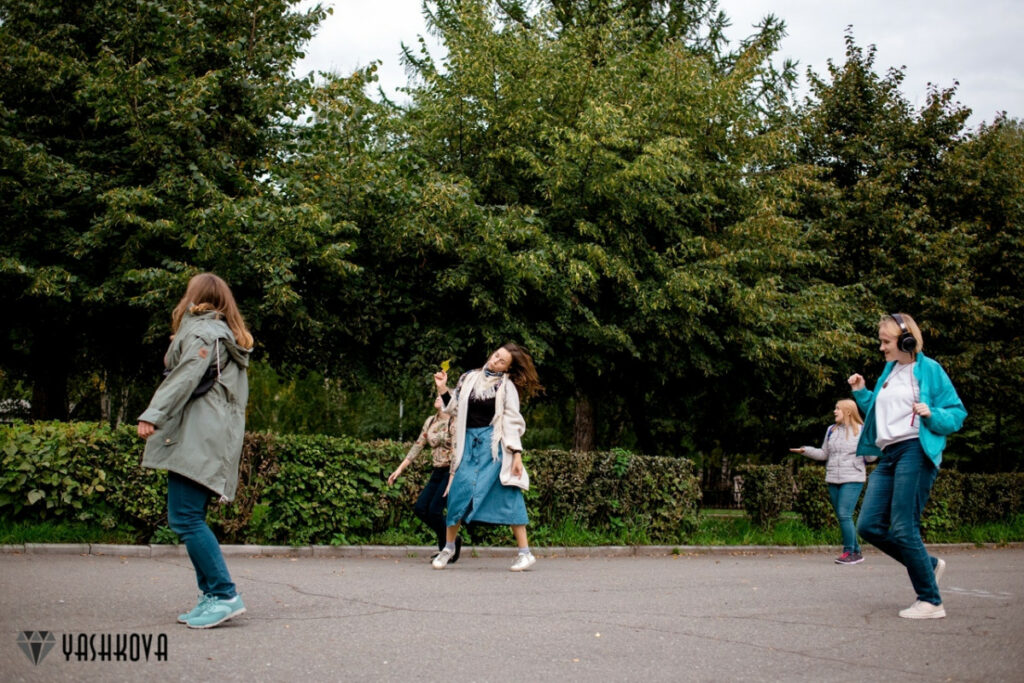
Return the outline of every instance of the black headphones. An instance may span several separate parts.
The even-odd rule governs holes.
[[[900,331],[896,345],[899,350],[911,354],[915,353],[917,346],[917,339],[912,335],[904,321],[902,315],[898,313],[892,313],[888,315],[898,324]]]

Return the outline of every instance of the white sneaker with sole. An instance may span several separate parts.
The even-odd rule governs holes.
[[[518,572],[524,571],[534,565],[536,561],[535,556],[531,553],[519,553],[509,571]]]
[[[912,606],[899,612],[899,616],[903,618],[914,619],[929,619],[944,618],[946,614],[943,606],[921,601],[916,601]]]
[[[455,551],[444,547],[431,562],[433,569],[444,569],[453,556]]]

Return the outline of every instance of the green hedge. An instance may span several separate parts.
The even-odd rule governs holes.
[[[213,506],[209,520],[223,542],[269,544],[359,544],[389,532],[432,540],[411,509],[430,472],[429,455],[421,456],[393,488],[385,480],[406,453],[408,445],[389,441],[361,442],[351,438],[247,433],[243,449],[238,496],[230,505]],[[166,529],[166,476],[140,467],[143,446],[132,425],[113,430],[101,424],[41,422],[0,426],[0,518],[13,522],[44,520],[89,521],[132,533],[141,542],[174,538]],[[555,526],[570,521],[582,528],[603,531],[628,527],[642,529],[651,542],[682,542],[695,529],[700,490],[691,462],[677,458],[640,456],[620,451],[579,454],[560,451],[536,451],[523,454],[532,479],[526,502],[532,525]]]
[[[793,507],[794,512],[799,513],[805,525],[809,528],[817,530],[839,527],[830,500],[827,484],[824,479],[824,467],[809,466],[800,468],[797,472],[796,477],[797,492]]]
[[[139,440],[126,429],[116,432],[92,423],[39,423],[31,426],[22,424],[4,425],[0,430],[0,515],[11,520],[66,520],[95,521],[108,528],[123,525],[145,524],[149,515],[150,501],[163,488],[158,477],[147,474],[135,465],[140,457]]]
[[[531,489],[527,496],[528,509],[534,514],[539,511],[538,524],[554,525],[563,520],[572,520],[587,528],[599,530],[612,530],[628,526],[644,530],[652,541],[680,542],[696,529],[698,507],[701,496],[700,486],[691,461],[680,458],[635,455],[619,450],[608,452],[570,453],[562,451],[542,451],[531,453],[525,461],[531,477]]]
[[[1007,520],[1024,513],[1024,473],[979,474],[963,473],[950,469],[940,469],[922,517],[922,530],[924,538],[952,534],[963,527]],[[824,479],[824,468],[811,465],[800,468],[796,476],[798,491],[793,509],[799,513],[805,525],[814,530],[837,526]]]
[[[746,465],[737,469],[738,474],[743,477],[742,498],[744,509],[753,522],[761,528],[771,529],[779,519],[783,511],[789,511],[792,507],[795,495],[795,482],[788,465]]]

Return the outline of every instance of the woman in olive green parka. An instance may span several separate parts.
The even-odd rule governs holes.
[[[247,373],[249,350],[240,347],[219,312],[211,311],[197,314],[186,312],[165,356],[165,367],[170,371],[139,420],[151,423],[156,427],[153,437],[147,440],[143,462],[144,467],[171,471],[201,484],[227,501],[233,500],[237,489],[239,460],[242,446],[248,390]],[[209,370],[215,377],[212,387],[203,395],[193,398],[192,394]]]
[[[191,279],[185,294],[172,313],[172,340],[164,359],[166,376],[138,421],[138,436],[147,439],[142,466],[168,471],[168,525],[183,541],[195,569],[200,592],[197,606],[177,619],[191,628],[210,628],[246,611],[228,571],[219,544],[205,520],[211,496],[226,502],[234,499],[238,481],[238,468],[245,428],[245,410],[248,396],[247,365],[253,341],[227,284],[213,273],[203,273]]]

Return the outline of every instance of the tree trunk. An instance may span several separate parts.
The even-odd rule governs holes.
[[[129,401],[131,394],[131,386],[125,383],[120,390],[120,400],[113,425],[115,429],[120,427],[129,418],[127,413],[129,406]]]
[[[991,471],[998,472],[1006,472],[1007,464],[1005,460],[1004,450],[1002,446],[1002,411],[998,406],[995,411],[995,423],[994,450],[996,457],[995,468]]]
[[[109,374],[107,371],[102,371],[102,384],[100,390],[100,421],[104,424],[112,424],[111,419],[112,409],[111,411],[112,400],[110,391]]]
[[[576,391],[574,433],[572,450],[578,452],[588,452],[593,450],[595,439],[595,426],[593,405],[589,397],[581,392]]]

